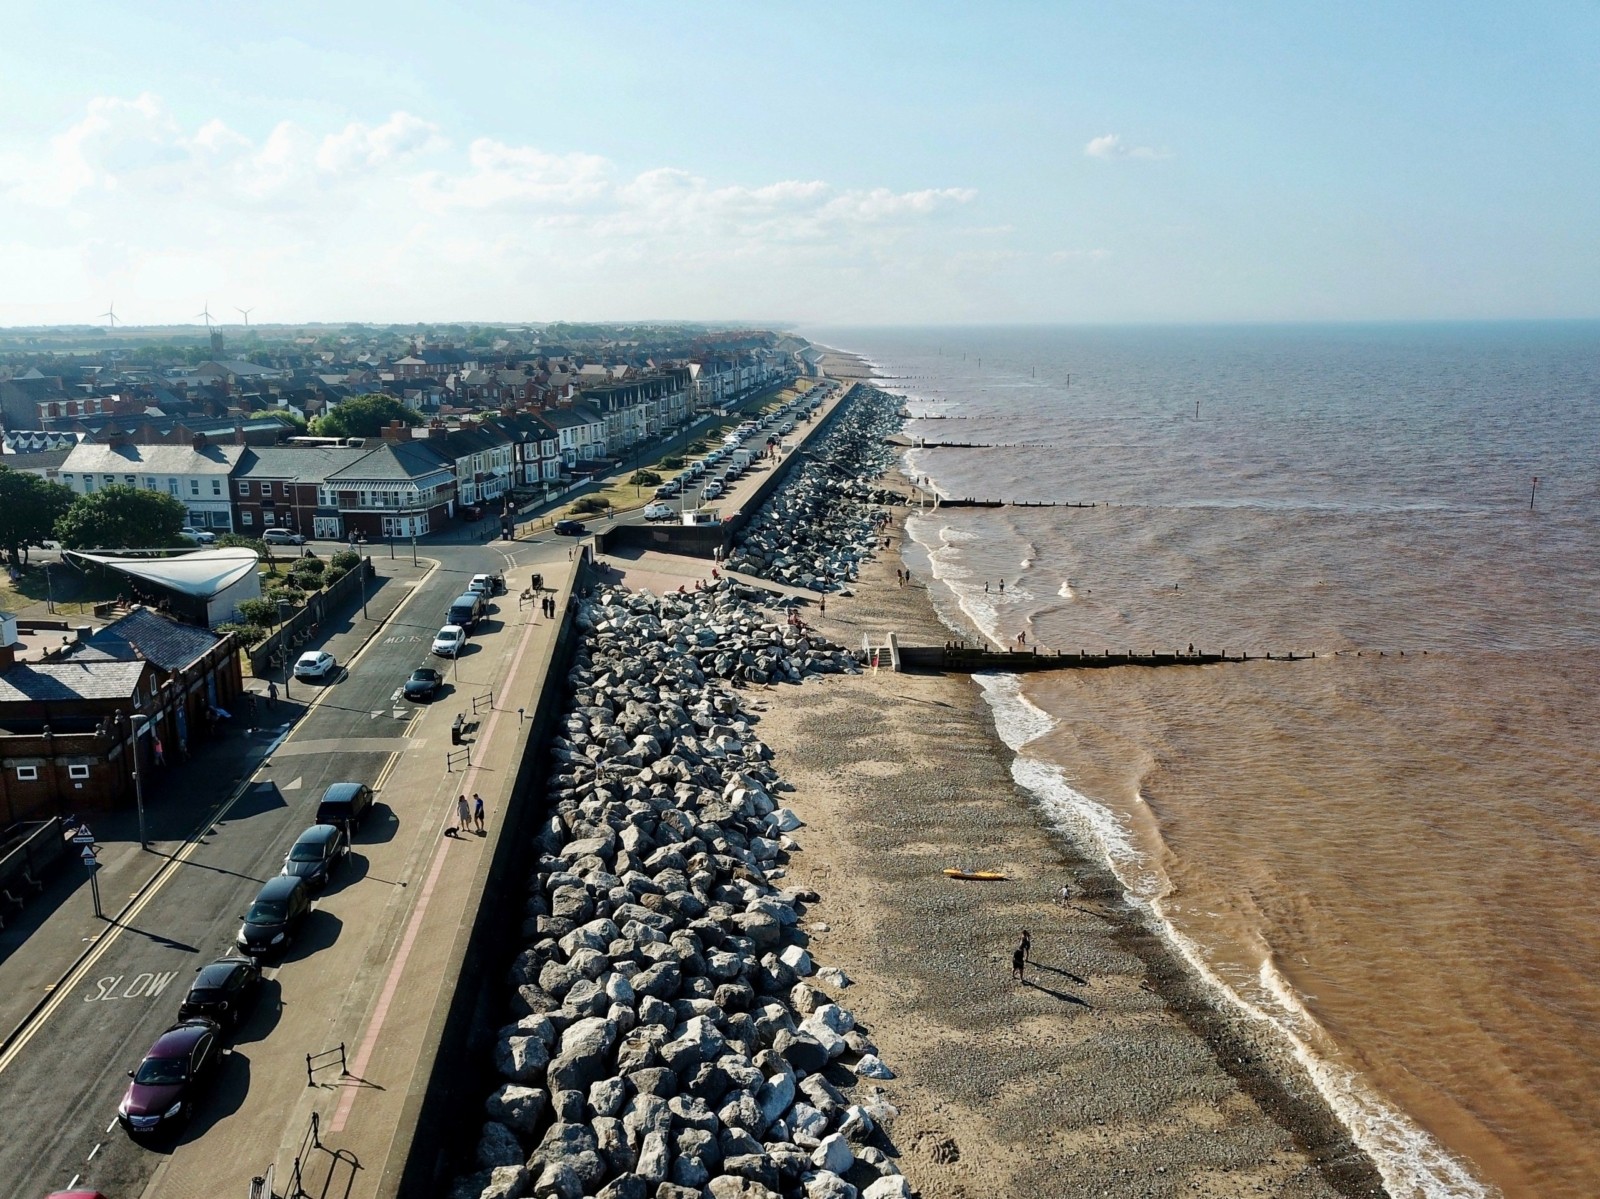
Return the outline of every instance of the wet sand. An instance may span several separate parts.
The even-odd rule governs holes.
[[[1222,1012],[1124,900],[1111,874],[1048,831],[1010,772],[1011,753],[998,739],[978,687],[966,677],[884,672],[746,692],[761,714],[760,732],[796,791],[785,799],[807,822],[790,877],[822,894],[807,923],[818,960],[841,967],[857,982],[843,996],[899,1077],[879,1085],[901,1112],[890,1133],[908,1179],[929,1199],[990,1196],[1344,1196],[1384,1194],[1378,1175],[1300,1072],[1239,1020]],[[895,629],[907,643],[938,644],[949,637],[920,584],[897,586],[899,531],[895,546],[867,565],[852,598],[830,598],[826,618],[807,608],[804,617],[847,646]],[[1033,960],[1021,985],[1011,979],[1011,956],[1023,928],[1031,930]],[[956,882],[941,875],[950,866],[1004,871],[1005,882]],[[1052,901],[1063,882],[1074,896],[1065,908]]]

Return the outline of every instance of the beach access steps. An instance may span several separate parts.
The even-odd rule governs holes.
[[[1132,650],[1122,652],[1107,650],[1099,653],[1038,650],[1034,647],[999,650],[957,641],[943,647],[901,645],[896,634],[890,633],[879,650],[878,667],[901,672],[916,670],[933,670],[958,673],[974,673],[983,671],[1028,672],[1044,670],[1099,669],[1124,666],[1149,667],[1196,666],[1266,661],[1289,662],[1316,659],[1316,653],[1294,653],[1239,654],[1177,651],[1140,653]],[[872,665],[870,639],[864,636],[863,664]]]

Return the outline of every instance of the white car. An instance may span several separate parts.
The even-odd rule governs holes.
[[[180,531],[180,535],[199,544],[206,545],[214,543],[216,539],[216,535],[210,531],[189,526],[185,526]]]
[[[293,668],[294,675],[297,679],[310,680],[324,680],[337,671],[337,663],[333,656],[325,651],[307,651],[300,656]]]
[[[645,520],[653,522],[658,521],[675,519],[678,513],[670,504],[660,503],[652,503],[646,506],[643,513]]]
[[[431,652],[435,655],[453,658],[457,657],[467,638],[465,629],[458,625],[446,625],[438,631],[432,643]]]
[[[724,488],[721,482],[713,481],[703,489],[703,498],[708,500],[720,498],[724,493]]]

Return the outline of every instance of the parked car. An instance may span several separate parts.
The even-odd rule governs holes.
[[[722,483],[714,480],[705,487],[702,494],[704,499],[710,500],[720,498],[724,493],[724,487]]]
[[[261,979],[260,969],[250,958],[231,956],[219,959],[197,970],[196,977],[180,1006],[178,1015],[180,1021],[203,1017],[213,1020],[225,1028],[236,1027],[254,1002]]]
[[[330,785],[325,791],[315,815],[316,823],[339,825],[349,837],[354,835],[373,803],[373,793],[368,785],[352,782],[343,782]]]
[[[306,651],[297,660],[293,669],[294,676],[298,679],[307,680],[324,680],[337,671],[337,663],[333,656],[325,651]]]
[[[656,498],[671,498],[679,494],[682,489],[682,485],[677,480],[671,480],[656,489],[655,494]]]
[[[569,536],[584,536],[587,532],[587,528],[583,521],[567,518],[556,520],[553,531],[558,535]]]
[[[468,631],[474,629],[479,621],[487,612],[487,601],[485,597],[473,592],[467,592],[453,600],[447,611],[446,624],[459,626]]]
[[[181,536],[199,544],[208,545],[216,542],[216,535],[210,531],[185,525],[180,531]]]
[[[349,853],[349,840],[343,829],[337,825],[320,823],[307,828],[297,839],[285,858],[281,875],[303,879],[311,888],[319,890],[326,886],[334,869]]]
[[[676,519],[677,511],[671,505],[663,503],[653,503],[646,506],[643,514],[645,519],[651,522]]]
[[[196,1094],[209,1079],[221,1057],[220,1025],[204,1017],[193,1017],[169,1028],[154,1042],[137,1068],[128,1072],[131,1081],[118,1108],[118,1120],[132,1136],[149,1135],[186,1121],[191,1115]]]
[[[437,632],[431,646],[431,652],[436,655],[453,658],[458,656],[467,639],[465,630],[460,626],[451,624],[443,627]]]
[[[493,595],[495,590],[493,578],[490,574],[477,574],[472,577],[467,588],[468,592],[487,598]]]
[[[423,667],[415,670],[402,686],[403,697],[409,700],[424,701],[432,700],[444,680],[439,670]]]
[[[300,546],[305,544],[306,540],[304,535],[289,529],[279,528],[269,528],[263,532],[261,540],[268,545],[287,545]]]
[[[311,909],[310,890],[305,880],[291,876],[278,876],[265,883],[243,917],[240,929],[236,936],[236,945],[244,953],[254,958],[285,952],[292,941],[293,935]]]

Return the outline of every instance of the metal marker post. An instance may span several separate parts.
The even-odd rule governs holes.
[[[89,875],[94,913],[95,918],[103,918],[103,912],[97,878],[98,862],[94,853],[92,846],[85,846],[82,853],[82,858]]]

